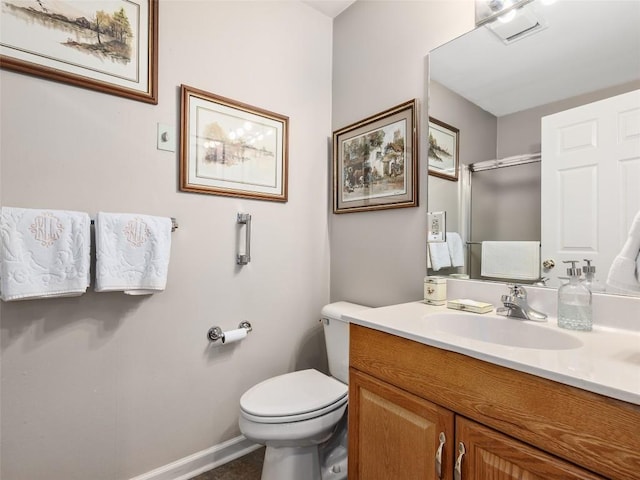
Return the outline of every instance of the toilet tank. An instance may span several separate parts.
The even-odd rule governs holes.
[[[365,309],[370,308],[365,306],[347,302],[334,302],[323,307],[321,312],[324,329],[325,338],[329,370],[332,376],[348,385],[349,351],[349,325],[348,321],[342,319],[342,315],[349,314]]]

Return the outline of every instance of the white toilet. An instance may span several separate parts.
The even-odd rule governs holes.
[[[329,366],[331,377],[313,369],[294,372],[270,378],[254,386],[244,393],[240,400],[239,428],[245,437],[266,447],[261,480],[343,480],[347,478],[347,422],[349,325],[341,315],[369,308],[346,302],[336,302],[323,307],[322,314]]]

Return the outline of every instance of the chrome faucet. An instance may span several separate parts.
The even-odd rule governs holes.
[[[508,295],[502,295],[501,300],[504,306],[497,309],[496,313],[508,317],[524,319],[542,322],[546,321],[547,315],[541,312],[539,312],[530,307],[527,300],[527,292],[521,285],[511,284],[509,286],[510,291]]]

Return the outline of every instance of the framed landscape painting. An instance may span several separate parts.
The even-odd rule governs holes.
[[[417,206],[418,174],[417,169],[418,155],[416,134],[417,130],[417,101],[414,99],[348,126],[333,133],[334,213],[345,213]]]
[[[2,68],[45,78],[153,104],[157,103],[158,0],[3,0],[1,4],[0,21],[0,64]]]
[[[191,87],[182,84],[181,89],[180,168],[180,187],[182,191],[283,202],[287,202],[288,146],[288,117]]]
[[[428,174],[453,181],[458,181],[459,153],[459,129],[438,120],[429,116],[428,145]]]

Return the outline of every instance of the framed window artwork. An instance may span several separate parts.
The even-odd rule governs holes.
[[[180,169],[180,187],[182,191],[285,202],[287,201],[288,147],[288,117],[191,87],[182,84],[181,88]]]

